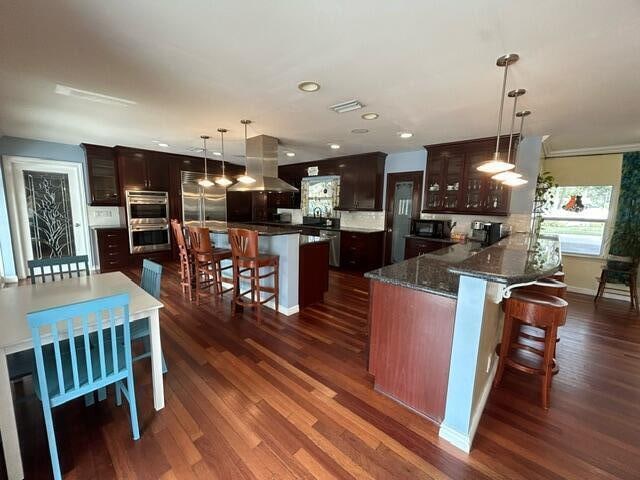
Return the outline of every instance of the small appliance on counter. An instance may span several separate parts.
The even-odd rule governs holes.
[[[279,223],[287,224],[292,222],[292,217],[291,213],[273,213],[275,214],[271,214],[271,221]]]
[[[451,220],[413,220],[411,233],[416,236],[428,238],[436,238],[441,239],[446,238],[450,238],[453,225]]]
[[[499,241],[510,233],[510,228],[505,224],[498,222],[492,222],[474,221],[471,225],[472,232],[471,233],[471,238],[486,244],[491,245]]]

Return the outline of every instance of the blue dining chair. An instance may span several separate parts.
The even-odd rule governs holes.
[[[161,281],[162,273],[162,265],[144,258],[140,286],[148,293],[158,299],[160,298]],[[132,341],[139,340],[143,342],[145,349],[143,353],[133,358],[134,362],[151,356],[149,319],[145,318],[132,323],[131,328],[131,337]],[[162,359],[162,365],[163,373],[167,373],[168,369],[163,354]]]
[[[36,371],[34,375],[34,384],[37,396],[41,399],[46,427],[53,473],[56,480],[62,479],[59,461],[52,414],[52,409],[77,398],[114,384],[116,393],[116,404],[121,406],[123,393],[129,403],[133,440],[139,439],[139,434],[131,351],[128,294],[120,294],[49,309],[27,314],[27,320],[32,332],[36,362]],[[116,319],[119,315],[122,319],[124,343],[116,342]],[[97,329],[96,333],[98,348],[91,348],[89,326],[95,323]],[[51,340],[51,344],[42,345],[44,340]]]

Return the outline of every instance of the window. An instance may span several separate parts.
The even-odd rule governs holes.
[[[315,213],[319,216],[330,217],[333,215],[333,211],[338,202],[339,194],[339,176],[325,176],[323,177],[315,177],[302,180],[301,196],[302,210],[304,216],[314,216]]]
[[[550,190],[554,202],[543,214],[542,233],[549,234],[555,234],[559,236],[563,253],[570,253],[597,256],[601,255],[608,220],[613,186],[560,186]]]

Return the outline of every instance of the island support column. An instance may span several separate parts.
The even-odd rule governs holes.
[[[499,306],[502,290],[500,286],[485,280],[461,275],[459,284],[447,394],[445,416],[438,435],[464,451],[469,452],[476,430],[490,391],[497,364],[495,353],[495,347],[500,337],[503,316]]]

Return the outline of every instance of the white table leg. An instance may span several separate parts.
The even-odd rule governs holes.
[[[153,384],[154,406],[156,410],[161,410],[164,406],[164,391],[163,384],[162,361],[162,354],[159,319],[159,312],[157,309],[152,311],[149,317],[151,348],[152,380]]]
[[[6,356],[4,350],[0,350],[0,430],[8,477],[11,480],[24,478],[17,427]]]

